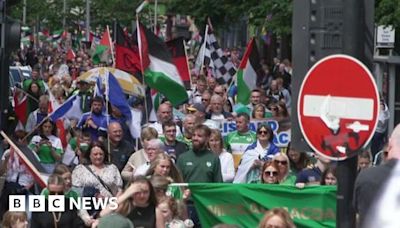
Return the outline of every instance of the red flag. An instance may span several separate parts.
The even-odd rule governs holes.
[[[67,57],[66,55],[67,60],[73,61],[71,60],[75,59],[76,55],[72,49],[70,48],[67,52]]]
[[[172,55],[173,61],[178,70],[180,76],[182,80],[185,85],[186,89],[190,89],[190,73],[187,61],[187,58],[184,43],[184,38],[180,37],[173,40],[166,42],[167,46],[170,51]]]
[[[130,43],[129,39],[125,34],[121,27],[117,24],[116,35],[116,41],[115,48],[116,58],[115,56],[116,64],[116,68],[117,68],[130,73],[136,77],[140,82],[144,82],[142,78],[138,77],[138,72],[141,72],[141,66],[139,52],[137,46],[134,45]]]
[[[62,119],[58,119],[55,124],[56,124],[58,134],[64,149],[68,145],[65,128],[64,127],[64,123]],[[59,107],[59,104],[52,93],[48,90],[49,92],[49,100],[48,109],[48,113],[52,113],[53,111]]]
[[[107,28],[104,32],[100,41],[100,45],[106,46],[110,48],[111,48],[111,43],[109,31]]]
[[[16,92],[14,95],[14,102],[15,106],[14,108],[16,115],[16,116],[20,122],[24,125],[26,124],[27,120],[27,96]]]

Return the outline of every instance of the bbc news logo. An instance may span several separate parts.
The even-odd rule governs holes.
[[[42,195],[30,195],[27,197],[24,195],[9,195],[9,211],[22,212],[26,210],[28,205],[28,210],[31,212],[63,212],[67,210],[100,210],[104,209],[108,207],[113,210],[118,208],[117,198],[115,197],[104,198],[88,197],[79,197],[76,199],[70,197],[66,204],[65,196],[61,195],[49,195],[46,202],[46,197]],[[47,205],[47,211],[46,208],[46,203]]]

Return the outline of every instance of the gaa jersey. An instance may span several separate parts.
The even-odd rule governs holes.
[[[236,170],[240,162],[242,156],[247,147],[252,144],[256,141],[256,133],[252,131],[249,130],[249,131],[243,134],[236,131],[230,133],[226,136],[225,143],[227,150],[231,152],[233,156],[234,160],[234,166]]]

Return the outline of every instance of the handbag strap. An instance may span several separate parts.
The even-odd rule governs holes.
[[[96,177],[96,178],[103,187],[112,195],[113,195],[113,194],[110,188],[98,175],[93,172],[93,170],[91,170],[88,166],[84,165],[84,166],[92,175]]]

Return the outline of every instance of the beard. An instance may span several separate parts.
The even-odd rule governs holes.
[[[194,152],[196,152],[200,151],[204,149],[206,144],[205,142],[200,142],[196,141],[198,142],[193,142],[192,147]]]

